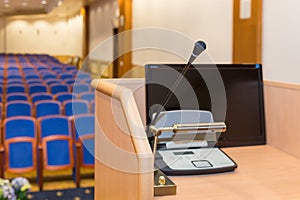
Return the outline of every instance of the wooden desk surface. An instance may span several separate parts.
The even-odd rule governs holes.
[[[239,200],[250,199],[300,199],[300,160],[292,156],[278,150],[268,145],[262,146],[241,147],[231,148],[224,148],[223,150],[238,164],[238,168],[234,172],[210,175],[186,176],[172,176],[170,177],[177,186],[177,195],[173,196],[163,196],[153,198],[158,200],[177,199],[183,200],[202,199],[208,200],[215,199],[235,199]]]

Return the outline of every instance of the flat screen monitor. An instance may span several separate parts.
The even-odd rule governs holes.
[[[225,121],[227,127],[227,131],[219,136],[217,145],[220,147],[243,146],[248,145],[260,145],[266,143],[265,126],[264,109],[263,88],[262,65],[258,64],[195,64],[189,67],[184,76],[180,75],[186,64],[149,64],[145,66],[146,88],[146,104],[147,124],[151,123],[151,118],[156,106],[165,104],[163,109],[167,111],[171,110],[194,109],[206,110],[211,111],[215,122]],[[166,101],[166,96],[172,90],[170,98]],[[178,85],[174,91],[172,86],[176,85],[176,81]],[[214,85],[214,81],[220,83]],[[226,111],[224,114],[224,106]]]

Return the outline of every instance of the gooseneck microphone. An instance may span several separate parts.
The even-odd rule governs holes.
[[[194,48],[192,52],[191,56],[188,62],[189,63],[191,64],[206,48],[206,43],[202,41],[197,41],[194,46]]]
[[[178,86],[180,82],[185,75],[192,63],[206,48],[206,45],[204,41],[197,41],[195,44],[189,60],[176,80],[170,89],[163,102],[161,106],[156,113],[156,114],[154,117],[154,118],[148,126],[155,124],[158,119],[159,114],[161,113],[163,109],[166,105],[174,92]]]

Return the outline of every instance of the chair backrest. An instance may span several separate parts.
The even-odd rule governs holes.
[[[58,93],[55,95],[55,99],[61,102],[62,103],[67,100],[77,99],[76,98],[78,97],[74,94],[69,92],[61,92],[59,93]]]
[[[39,132],[40,138],[40,143],[42,144],[43,154],[43,158],[44,168],[50,170],[54,170],[70,168],[74,167],[73,153],[71,132],[69,119],[67,117],[59,115],[49,116],[41,117],[38,121]]]
[[[90,166],[94,166],[94,144],[95,124],[95,116],[91,114],[82,114],[74,117],[75,137],[76,141],[80,142],[82,147],[82,165],[87,167]]]
[[[84,100],[80,100],[76,99],[77,100],[68,100],[64,101],[63,106],[64,110],[64,114],[67,116],[71,116],[81,114],[88,114],[89,112],[89,106],[88,102]]]
[[[26,80],[26,81],[28,85],[35,84],[43,84],[43,81],[40,79],[30,79]]]
[[[26,101],[11,101],[6,103],[6,117],[21,116],[32,116],[32,107],[31,103],[30,103]]]
[[[43,77],[44,80],[51,79],[55,79],[58,77],[56,75],[48,73],[49,74],[44,74]]]
[[[64,82],[69,85],[73,85],[75,83],[75,79],[73,78],[66,78],[68,79],[64,79]]]
[[[52,94],[56,94],[60,92],[68,92],[69,90],[69,86],[66,84],[54,84],[50,86],[50,89]]]
[[[36,117],[37,118],[49,115],[57,115],[61,114],[61,106],[60,102],[52,100],[43,100],[35,103],[35,107]]]
[[[60,135],[71,136],[70,122],[68,117],[60,115],[53,115],[49,116],[45,116],[38,119],[38,124],[40,133],[39,134],[41,140],[46,137],[56,135]]]
[[[19,93],[15,92],[17,93],[10,93],[6,96],[6,100],[7,102],[12,101],[19,100],[28,101],[29,99],[27,94],[25,93]]]
[[[77,77],[76,78],[81,80],[82,79],[91,78],[90,74],[85,72],[79,71],[78,70]]]
[[[25,77],[26,80],[33,79],[40,79],[39,75],[37,74],[27,74]]]
[[[60,74],[60,79],[64,80],[67,79],[73,79],[73,75],[69,73],[64,73]]]
[[[30,94],[41,92],[48,92],[48,89],[46,85],[40,84],[33,84],[29,86],[29,94]]]
[[[20,92],[24,92],[22,93],[26,92],[26,89],[24,85],[20,84],[9,84],[8,86],[7,84],[6,93]]]
[[[24,84],[24,81],[22,79],[8,79],[7,82],[8,85],[15,84],[22,84],[20,85]]]
[[[4,140],[5,140],[17,137],[25,137],[36,138],[36,122],[34,118],[32,117],[24,116],[20,117],[19,116],[15,117],[11,117],[4,120],[3,125],[4,134],[3,136]]]
[[[4,134],[5,156],[6,160],[5,167],[8,172],[17,173],[22,173],[32,171],[36,169],[36,148],[37,150],[36,143],[36,123],[34,118],[30,117],[12,117],[4,120]]]
[[[80,99],[85,100],[91,102],[91,101],[96,99],[95,98],[94,92],[85,92],[80,94]]]
[[[79,114],[81,115],[77,115],[74,117],[75,133],[76,133],[75,138],[77,140],[83,136],[91,134],[94,134],[95,130],[95,116],[92,114]]]
[[[53,100],[53,95],[49,93],[43,92],[39,93],[33,93],[31,96],[32,100],[32,104],[33,103],[43,100]]]
[[[63,82],[61,80],[57,79],[49,79],[45,80],[45,81],[47,85],[61,84]]]
[[[22,75],[18,73],[12,73],[7,75],[7,79],[22,79]]]
[[[91,91],[91,86],[88,84],[84,84],[78,83],[80,84],[75,83],[73,87],[73,93],[78,93],[76,94],[80,93],[87,92]]]

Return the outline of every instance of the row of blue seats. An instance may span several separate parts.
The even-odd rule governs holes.
[[[48,82],[48,84],[42,83],[37,83],[27,84],[29,85],[19,83],[9,84],[4,87],[4,88],[0,86],[0,92],[6,94],[18,92],[19,93],[27,93],[31,95],[34,93],[43,92],[49,92],[53,94],[56,94],[60,92],[72,92],[78,94],[84,92],[88,92],[93,90],[90,84],[86,83],[76,82],[72,84],[61,83],[55,82]]]
[[[62,103],[66,100],[73,99],[80,99],[88,101],[92,101],[95,99],[94,92],[90,91],[86,92],[82,92],[78,94],[69,92],[61,92],[54,94],[47,92],[36,92],[29,95],[27,93],[19,92],[15,92],[9,93],[6,95],[5,102],[8,102],[18,100],[28,101],[34,103],[38,102],[36,101],[47,100],[56,100]]]
[[[4,109],[4,118],[8,118],[18,116],[32,116],[37,118],[49,115],[62,114],[67,116],[71,116],[79,114],[83,114],[94,113],[95,109],[95,102],[93,101],[89,102],[85,100],[79,99],[69,99],[71,100],[66,100],[62,103],[58,101],[54,100],[44,100],[38,101],[33,104],[30,102],[21,100],[17,100],[11,101],[6,103]],[[1,105],[0,106],[0,110],[2,110]]]
[[[73,177],[78,187],[80,186],[80,167],[94,167],[94,135],[95,119],[93,114],[84,114],[82,115],[77,115],[71,119],[65,116],[59,115],[44,116],[37,120],[32,117],[14,117],[8,118],[4,121],[3,142],[0,146],[0,176],[4,178],[5,172],[12,173],[23,173],[36,171],[38,183],[41,191],[43,188],[43,170],[54,171],[65,169],[73,169]]]

